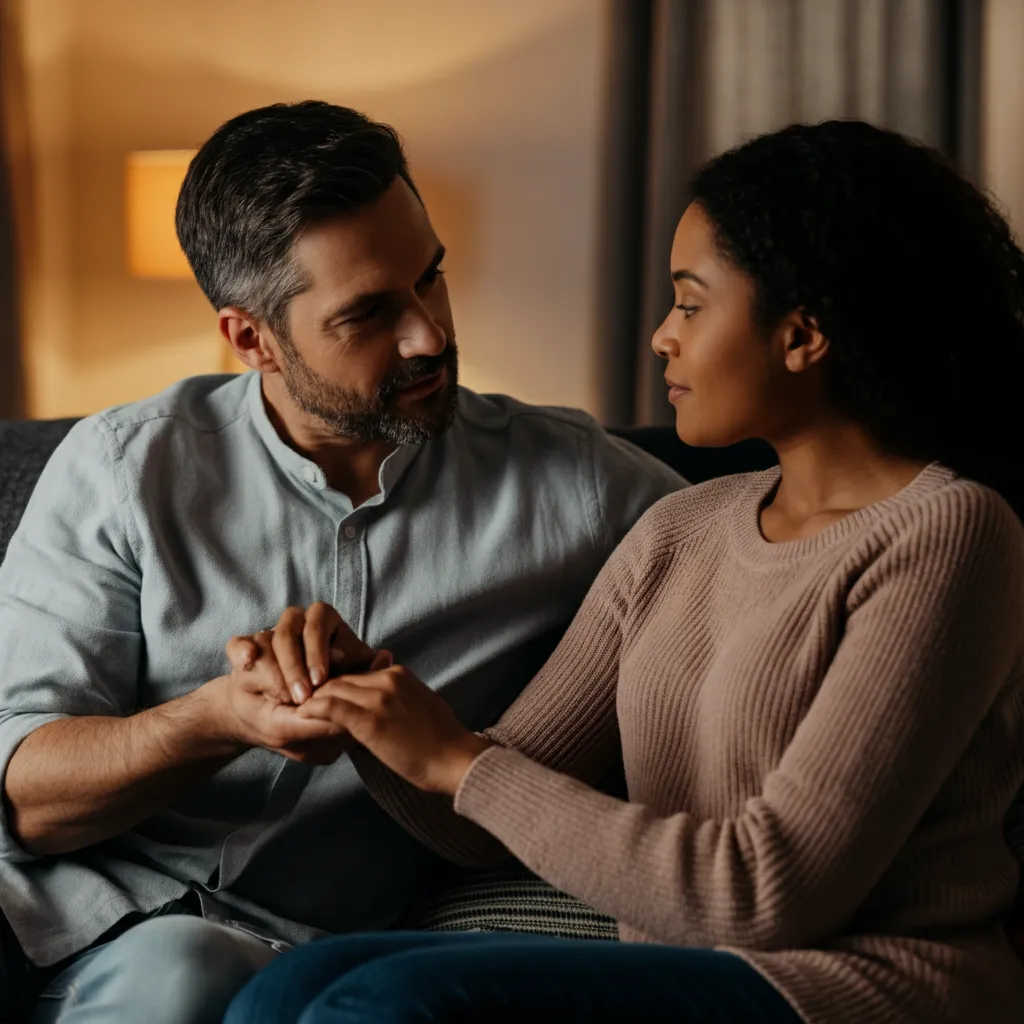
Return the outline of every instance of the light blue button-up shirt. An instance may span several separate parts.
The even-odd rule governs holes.
[[[380,493],[358,507],[328,486],[319,467],[283,443],[267,417],[258,374],[192,378],[151,399],[96,415],[79,422],[49,460],[0,569],[0,772],[28,733],[62,716],[123,715],[179,697],[226,670],[224,646],[229,637],[271,627],[285,607],[327,600],[372,646],[385,646],[447,699],[471,729],[493,722],[538,668],[612,549],[649,505],[684,482],[661,463],[606,433],[583,412],[531,407],[502,396],[479,396],[462,389],[455,425],[435,441],[398,448],[380,467]],[[331,766],[313,768],[255,748],[240,756],[203,785],[120,836],[69,855],[33,858],[0,820],[0,904],[31,960],[46,966],[80,950],[131,911],[149,912],[193,888],[210,916],[241,920],[294,943],[328,932],[388,926],[406,906],[434,859],[371,801],[347,756]]]

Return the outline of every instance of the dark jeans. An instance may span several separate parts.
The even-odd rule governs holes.
[[[224,1024],[413,1024],[417,1022],[521,1022],[663,1021],[675,1024],[800,1024],[797,1014],[770,984],[740,958],[716,951],[655,945],[569,940],[513,933],[426,933],[399,932],[336,937],[293,950],[267,966],[234,998]]]

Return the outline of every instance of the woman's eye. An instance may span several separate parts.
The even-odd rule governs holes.
[[[675,308],[684,312],[684,318],[688,319],[698,311],[699,311],[700,307],[695,305],[689,306],[683,304],[679,304]]]

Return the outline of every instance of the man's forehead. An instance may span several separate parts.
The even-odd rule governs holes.
[[[355,291],[377,291],[406,286],[422,275],[441,245],[421,207],[420,217],[373,216],[377,211],[367,208],[346,216],[332,219],[310,226],[296,242],[293,255],[299,264],[305,269],[315,288],[320,285]]]

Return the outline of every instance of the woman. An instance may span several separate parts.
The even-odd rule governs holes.
[[[679,437],[693,445],[722,445],[760,436],[776,447],[781,468],[709,482],[663,499],[636,525],[605,567],[553,657],[496,726],[481,736],[466,732],[437,695],[382,653],[368,674],[329,681],[302,706],[302,714],[332,719],[366,748],[354,757],[372,793],[406,826],[452,859],[478,863],[509,851],[551,883],[618,917],[622,943],[585,943],[512,935],[366,935],[326,940],[284,956],[243,990],[227,1018],[231,1023],[528,1019],[795,1022],[1019,1021],[1024,1018],[1024,966],[1012,954],[1002,923],[1014,899],[1019,872],[1003,837],[1003,816],[1024,777],[1024,472],[1010,448],[1020,437],[1015,406],[1024,368],[1024,257],[990,203],[930,151],[864,123],[833,122],[767,134],[715,159],[697,175],[671,250],[675,305],[652,340],[665,369]],[[630,798],[621,802],[590,788],[622,749]]]

